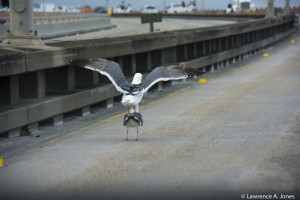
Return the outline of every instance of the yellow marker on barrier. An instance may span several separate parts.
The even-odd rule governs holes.
[[[292,38],[291,43],[295,43],[295,40],[293,39]]]
[[[264,53],[263,55],[264,57],[268,57],[270,55],[268,53]]]
[[[199,83],[201,84],[202,83],[206,83],[206,79],[199,79]]]
[[[0,157],[0,167],[3,167],[3,159],[4,158]]]
[[[110,8],[108,8],[107,13],[110,17],[112,14],[112,9]]]

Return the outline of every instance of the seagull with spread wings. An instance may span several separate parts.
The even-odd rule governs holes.
[[[131,83],[128,83],[123,73],[119,64],[113,61],[111,61],[104,59],[98,58],[96,59],[80,59],[70,60],[70,63],[79,66],[98,72],[103,75],[107,76],[119,92],[123,93],[123,95],[121,103],[128,108],[128,112],[135,112],[139,112],[139,104],[142,99],[144,93],[145,93],[155,84],[161,81],[177,80],[181,79],[185,79],[188,77],[203,74],[201,71],[193,68],[185,67],[185,64],[164,66],[157,67],[147,75],[142,83],[142,73],[137,73],[135,74]]]

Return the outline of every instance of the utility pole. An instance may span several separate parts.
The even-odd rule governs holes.
[[[7,33],[3,39],[2,45],[42,45],[42,43],[40,39],[37,35],[37,33],[34,29],[34,25],[33,4],[33,0],[9,0],[10,10],[10,29],[6,31],[8,32]]]
[[[240,10],[240,5],[239,0],[237,0],[237,11],[239,14]]]
[[[108,2],[110,0],[106,0],[106,9],[108,10],[109,7]]]
[[[166,0],[163,0],[163,11],[166,12]]]
[[[290,0],[286,0],[285,10],[285,14],[290,14],[291,13],[290,10]]]
[[[268,5],[267,12],[265,18],[275,18],[276,16],[275,15],[274,4],[274,0],[268,0]]]
[[[201,12],[204,13],[204,0],[201,0]]]

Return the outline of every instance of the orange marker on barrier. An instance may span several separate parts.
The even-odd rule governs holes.
[[[295,43],[295,40],[293,39],[289,42],[294,43]]]
[[[3,159],[4,158],[0,157],[0,167],[3,167]]]

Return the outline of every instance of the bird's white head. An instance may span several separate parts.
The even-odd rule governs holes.
[[[142,80],[142,74],[140,73],[136,73],[134,76],[132,83],[133,84],[141,84]]]

